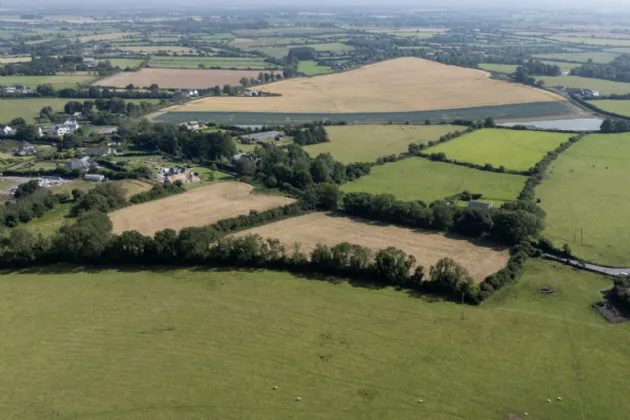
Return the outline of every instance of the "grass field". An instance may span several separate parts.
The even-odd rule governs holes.
[[[590,101],[591,104],[605,111],[616,113],[622,115],[630,116],[630,100],[599,100],[595,101]]]
[[[152,67],[173,68],[184,68],[197,69],[201,63],[207,68],[214,67],[245,69],[254,69],[279,68],[279,66],[264,62],[263,59],[254,57],[250,58],[234,57],[169,57],[153,56],[149,63]]]
[[[143,60],[137,59],[109,59],[109,60],[114,67],[118,67],[123,70],[127,68],[127,67],[132,68],[136,68],[140,66],[142,64]],[[101,61],[107,61],[105,60],[98,60]]]
[[[533,56],[540,59],[553,60],[562,60],[573,61],[581,63],[586,63],[590,59],[598,63],[608,63],[621,54],[606,52],[576,52],[574,53],[557,53],[537,54]]]
[[[121,46],[120,49],[127,51],[131,51],[135,53],[143,53],[147,54],[156,53],[160,51],[164,51],[169,53],[188,54],[192,54],[196,53],[195,49],[187,47],[171,45],[167,46]]]
[[[626,83],[599,79],[579,77],[580,76],[560,76],[556,77],[550,76],[536,76],[536,80],[544,80],[546,87],[561,86],[576,88],[583,88],[597,91],[604,95],[613,94],[623,94],[630,93],[630,83]]]
[[[331,51],[335,52],[342,51],[349,51],[353,49],[352,46],[341,43],[335,42],[337,43],[331,43],[311,44],[307,45],[307,46],[316,50],[317,51]],[[302,45],[293,45],[288,47],[291,48],[298,47]]]
[[[508,169],[525,171],[532,167],[548,153],[570,138],[571,134],[537,132],[533,131],[522,131],[502,129],[482,129],[427,149],[425,153],[445,153],[447,158],[464,162],[469,162],[481,165],[489,163],[495,167],[503,166]]]
[[[6,123],[17,117],[23,117],[30,123],[35,122],[34,119],[39,116],[41,109],[50,105],[55,112],[63,112],[65,104],[74,99],[68,98],[30,98],[28,99],[0,99],[0,122]],[[152,99],[133,99],[124,101],[133,103],[145,102],[158,103],[160,100]]]
[[[330,142],[308,146],[304,148],[312,157],[322,153],[331,153],[335,159],[343,163],[358,162],[370,162],[379,157],[396,153],[407,152],[409,143],[426,143],[427,141],[439,139],[442,135],[464,129],[465,128],[449,125],[349,125],[345,126],[334,126],[326,127]]]
[[[572,69],[580,66],[580,64],[576,63],[568,63],[556,61],[546,60],[542,60],[543,63],[553,65],[560,67],[561,71],[564,72],[570,72]]]
[[[630,190],[626,187],[630,174],[630,166],[627,158],[630,154],[630,134],[618,134],[616,135],[589,135],[562,154],[549,169],[549,175],[536,190],[547,213],[547,227],[544,233],[558,245],[568,243],[572,248],[574,253],[580,257],[607,265],[630,266]],[[581,232],[584,228],[584,245],[581,244]],[[577,228],[577,243],[574,243],[574,234]]]
[[[427,268],[434,265],[441,259],[449,256],[466,268],[475,281],[481,282],[489,275],[498,271],[508,262],[508,251],[504,248],[492,248],[488,246],[478,246],[465,239],[450,237],[434,232],[424,232],[388,225],[380,225],[340,216],[321,213],[314,213],[261,226],[242,232],[238,235],[257,234],[264,238],[277,238],[290,249],[295,242],[299,242],[303,251],[310,254],[319,243],[333,245],[342,242],[362,245],[373,250],[378,250],[393,246],[398,248],[415,257],[420,265]]]
[[[300,61],[298,67],[298,71],[307,75],[317,75],[330,73],[334,70],[329,66],[318,66],[316,61]]]
[[[121,72],[95,82],[96,85],[123,88],[130,84],[140,87],[147,87],[154,83],[158,84],[160,88],[177,88],[194,89],[214,87],[216,85],[222,86],[226,84],[237,85],[242,77],[252,78],[257,78],[260,72],[256,70],[249,71],[245,70],[212,70],[190,69],[168,69],[144,68],[139,71],[133,72]],[[258,100],[263,98],[255,98]]]
[[[152,235],[157,231],[169,228],[179,230],[185,227],[208,225],[222,219],[248,214],[252,210],[260,211],[281,206],[295,201],[282,196],[266,195],[251,195],[252,185],[235,182],[223,182],[195,189],[191,191],[162,199],[129,207],[110,213],[110,218],[114,225],[114,230],[117,234],[127,230],[135,230],[146,235]]]
[[[482,69],[493,72],[504,73],[511,73],[515,72],[515,71],[518,66],[517,65],[501,64],[483,63],[478,66]]]
[[[97,41],[109,40],[109,41],[122,39],[125,37],[129,37],[134,35],[134,33],[120,32],[116,32],[114,33],[106,33],[93,35],[81,36],[77,38],[82,42]]]
[[[287,56],[290,48],[287,46],[267,46],[263,47],[252,47],[248,50],[255,51],[259,51],[265,54],[275,58],[283,58]]]
[[[33,59],[29,56],[0,56],[0,65],[4,64],[17,63],[29,62]]]
[[[546,262],[531,261],[521,279],[480,307],[465,307],[462,321],[460,305],[409,296],[393,289],[374,290],[267,271],[154,270],[141,272],[139,267],[104,270],[81,269],[73,266],[53,266],[3,274],[0,278],[0,322],[11,327],[3,329],[0,386],[12,392],[0,395],[3,417],[9,419],[38,420],[46,418],[153,420],[179,419],[310,420],[346,419],[507,420],[509,413],[536,420],[619,419],[621,413],[630,411],[630,402],[626,397],[630,344],[630,325],[609,325],[590,306],[611,283],[602,277]],[[553,287],[558,296],[541,296],[540,286]]]
[[[42,84],[50,84],[57,89],[71,87],[75,87],[79,84],[88,84],[97,78],[97,76],[91,75],[86,72],[78,72],[73,74],[59,74],[52,76],[0,76],[0,85],[23,84],[27,87],[34,88]]]
[[[220,171],[213,171],[206,167],[191,167],[191,172],[195,172],[199,173],[200,178],[204,181],[211,181],[226,180],[232,178],[230,175]]]
[[[428,203],[465,191],[483,194],[483,199],[499,204],[505,201],[515,200],[522,189],[526,179],[524,176],[493,173],[445,163],[434,162],[421,158],[408,158],[399,162],[373,167],[369,176],[360,177],[357,181],[342,185],[342,190],[346,192],[367,192],[375,194],[386,193],[395,195],[398,199],[407,201],[422,200]]]
[[[624,39],[597,38],[585,37],[573,37],[555,36],[551,38],[563,42],[573,43],[577,43],[591,45],[603,45],[622,46],[630,46],[630,40]]]
[[[254,99],[240,97],[204,98],[183,106],[168,109],[183,111],[284,112],[312,113],[405,112],[423,110],[434,110],[561,100],[557,95],[522,85],[490,79],[487,72],[440,64],[432,61],[415,58],[400,58],[366,66],[356,70],[310,78],[299,78],[263,85],[261,89],[283,95],[276,97],[266,97]]]

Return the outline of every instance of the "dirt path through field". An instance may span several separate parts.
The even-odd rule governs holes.
[[[452,258],[467,269],[476,282],[481,282],[486,276],[499,270],[505,266],[508,260],[508,251],[503,247],[494,247],[479,246],[467,240],[448,237],[441,233],[428,232],[418,232],[410,229],[387,225],[380,225],[340,216],[317,213],[293,218],[246,230],[236,235],[257,234],[265,238],[276,238],[289,247],[296,242],[300,242],[302,251],[310,253],[318,243],[333,245],[346,241],[350,243],[357,244],[376,250],[391,246],[401,249],[407,253],[415,256],[419,264],[424,266],[426,271],[440,259],[446,257]]]

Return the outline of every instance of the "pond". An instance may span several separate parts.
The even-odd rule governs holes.
[[[498,124],[496,126],[507,127],[512,127],[516,125],[521,125],[540,129],[570,131],[599,131],[601,125],[603,120],[599,118],[583,118],[579,119],[570,119],[556,120],[536,121],[514,122],[509,122]]]

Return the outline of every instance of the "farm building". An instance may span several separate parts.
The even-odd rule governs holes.
[[[262,141],[270,139],[274,139],[278,140],[285,136],[284,132],[280,131],[265,131],[267,132],[256,133],[245,135],[239,136],[239,140],[240,140],[244,143],[256,142],[257,141]]]
[[[474,201],[470,201],[469,203],[468,201],[468,208],[475,209],[482,209],[489,210],[493,208],[494,207],[492,202],[488,203],[478,202]]]
[[[84,177],[85,180],[90,181],[102,182],[106,179],[104,175],[96,174],[86,174]]]
[[[256,163],[260,162],[261,160],[260,158],[246,154],[247,153],[240,153],[235,155],[231,158],[230,162],[233,166],[238,161],[241,159],[248,159]]]
[[[22,156],[26,156],[35,155],[37,152],[37,148],[33,145],[25,141],[23,141],[18,144],[17,153],[17,155]]]
[[[88,157],[83,158],[66,162],[65,167],[66,169],[71,170],[88,170],[97,166],[98,165],[94,162],[90,162]]]
[[[16,130],[11,128],[10,126],[6,125],[1,129],[1,133],[5,136],[12,136],[16,134]]]
[[[198,122],[196,121],[187,121],[189,122],[185,122],[178,124],[181,126],[185,127],[189,130],[192,131],[196,131],[200,129],[200,126]]]

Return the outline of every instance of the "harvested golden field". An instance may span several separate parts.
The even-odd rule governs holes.
[[[300,242],[302,251],[309,253],[320,243],[330,245],[347,242],[364,246],[376,250],[393,246],[415,256],[419,264],[425,267],[427,271],[429,267],[436,264],[441,258],[450,257],[467,269],[476,282],[481,282],[486,276],[499,270],[505,266],[508,260],[508,251],[503,247],[494,247],[478,246],[467,240],[448,237],[441,233],[427,232],[419,233],[413,230],[389,225],[379,225],[372,223],[365,223],[359,220],[320,213],[316,213],[288,219],[240,232],[236,235],[257,234],[264,238],[276,238],[289,247],[296,242]]]
[[[250,195],[253,187],[248,184],[237,182],[223,182],[191,190],[185,193],[146,203],[131,206],[109,214],[114,226],[114,233],[118,234],[128,230],[136,230],[145,235],[152,235],[158,231],[169,228],[178,231],[186,227],[196,227],[208,225],[222,219],[248,214],[252,210],[261,211],[291,203],[295,200],[286,197],[265,195]]]
[[[119,88],[123,88],[132,83],[135,87],[148,87],[152,84],[156,84],[161,88],[173,88],[194,89],[209,88],[218,85],[222,87],[226,84],[235,85],[239,84],[240,79],[244,77],[251,78],[257,78],[260,71],[238,70],[211,70],[189,69],[144,68],[136,72],[121,72],[99,80],[93,84],[103,86],[111,86]],[[271,73],[273,71],[265,71]]]
[[[22,56],[0,56],[0,64],[5,64],[18,63],[29,62],[33,59],[29,56],[28,57]]]
[[[136,194],[150,190],[154,186],[150,183],[132,179],[126,180],[120,181],[122,186],[125,191],[125,196],[128,200],[132,196]]]
[[[432,61],[416,58],[400,58],[366,66],[353,71],[307,78],[290,79],[261,86],[257,89],[283,95],[276,97],[251,98],[247,97],[214,97],[197,100],[185,105],[169,108],[165,111],[200,112],[280,112],[303,113],[353,113],[376,112],[404,112],[463,108],[539,102],[562,101],[561,97],[549,92],[519,84],[490,79],[488,72],[440,64]]]

